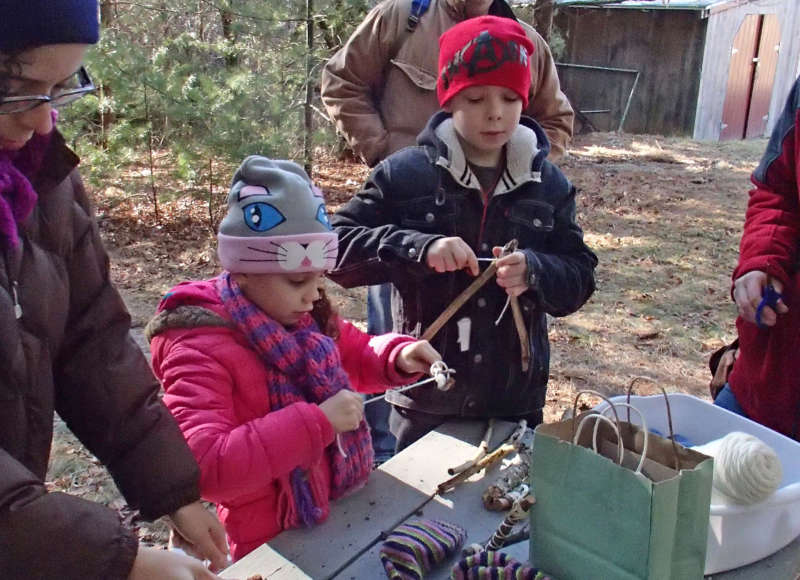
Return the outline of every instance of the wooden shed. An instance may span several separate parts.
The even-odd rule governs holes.
[[[554,30],[565,42],[558,66],[563,88],[575,107],[598,129],[669,135],[685,135],[704,140],[741,139],[769,134],[800,68],[800,0],[627,0],[623,2],[605,3],[589,0],[556,0],[557,10],[554,20]]]

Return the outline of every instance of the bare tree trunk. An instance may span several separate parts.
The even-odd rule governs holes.
[[[534,7],[534,28],[536,29],[546,42],[549,42],[552,28],[554,5],[554,0],[536,0]]]
[[[313,155],[312,150],[313,128],[313,93],[314,81],[312,80],[313,66],[313,55],[314,43],[313,36],[314,32],[313,21],[313,0],[306,0],[306,37],[307,43],[305,81],[304,126],[304,167],[310,177],[312,173],[312,169]]]
[[[209,187],[207,203],[208,207],[208,225],[212,234],[216,234],[217,224],[216,213],[215,209],[214,190],[213,162],[213,158],[209,158]]]
[[[109,85],[104,82],[98,86],[101,104],[99,108],[101,133],[99,146],[103,149],[107,149],[108,145],[108,135],[110,127],[115,121],[115,116],[112,110],[106,107],[104,103],[112,97],[112,91]],[[112,0],[103,0],[100,4],[100,19],[102,29],[106,30],[113,26],[116,6]]]
[[[233,18],[234,16],[232,8],[233,2],[226,2],[224,7],[220,7],[219,11],[221,22],[222,33],[229,46],[229,52],[226,53],[225,59],[227,67],[235,67],[238,63],[238,58],[233,50],[236,40],[233,28]]]
[[[148,148],[148,154],[150,175],[151,197],[154,210],[155,219],[157,223],[161,223],[158,198],[155,180],[155,166],[153,152],[152,122],[150,117],[147,84],[144,85],[144,100],[146,120],[148,124],[147,136]]]

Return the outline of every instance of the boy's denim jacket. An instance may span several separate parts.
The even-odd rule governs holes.
[[[575,190],[558,168],[545,159],[550,147],[538,123],[524,116],[506,148],[506,166],[486,208],[481,201],[477,179],[467,165],[448,113],[435,113],[418,139],[419,146],[406,148],[386,158],[373,171],[363,189],[335,214],[331,221],[339,237],[339,261],[330,278],[346,287],[391,282],[395,288],[392,299],[394,330],[419,336],[473,279],[466,271],[438,274],[426,265],[425,253],[430,243],[442,237],[461,236],[479,257],[492,257],[492,246],[502,246],[515,237],[525,255],[531,288],[518,298],[528,329],[531,360],[527,374],[521,371],[519,340],[510,308],[495,326],[508,295],[492,278],[448,322],[431,341],[449,366],[456,369],[454,388],[445,392],[428,385],[400,394],[390,392],[386,399],[399,406],[441,415],[515,417],[543,408],[549,369],[549,345],[545,313],[562,317],[578,310],[593,293],[596,256],[583,242],[583,233],[575,219]],[[470,328],[459,338],[459,325]]]

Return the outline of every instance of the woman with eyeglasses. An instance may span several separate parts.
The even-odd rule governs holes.
[[[159,387],[138,347],[129,337],[130,316],[109,279],[108,259],[100,239],[90,203],[76,169],[78,162],[55,127],[55,107],[67,104],[92,90],[92,84],[81,64],[87,48],[99,39],[97,0],[3,0],[0,4],[0,578],[133,578],[217,578],[199,560],[174,552],[138,546],[137,535],[123,525],[115,510],[61,493],[48,492],[45,481],[53,430],[54,410],[109,470],[129,504],[150,520],[167,514],[176,528],[217,570],[225,565],[227,553],[223,531],[216,518],[199,503],[198,468],[178,428],[158,398]]]

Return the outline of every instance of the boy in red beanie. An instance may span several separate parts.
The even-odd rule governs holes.
[[[526,419],[531,427],[541,422],[548,377],[549,355],[546,315],[565,316],[579,309],[594,291],[595,254],[584,244],[582,231],[575,221],[575,190],[559,170],[546,159],[550,147],[543,131],[534,119],[520,116],[529,92],[531,44],[518,22],[489,15],[464,21],[445,32],[440,39],[437,92],[442,111],[436,113],[418,138],[418,146],[402,149],[378,164],[362,190],[330,220],[339,237],[339,260],[330,277],[346,287],[391,282],[395,288],[392,304],[395,329],[419,336],[479,274],[479,262],[497,258],[497,278],[481,287],[430,341],[456,373],[456,385],[448,391],[425,388],[386,395],[393,407],[390,423],[400,450],[440,424],[454,417]],[[519,338],[510,312],[501,315],[509,297],[517,297],[526,328],[529,364],[523,365]],[[515,238],[519,249],[500,258],[502,247]]]

